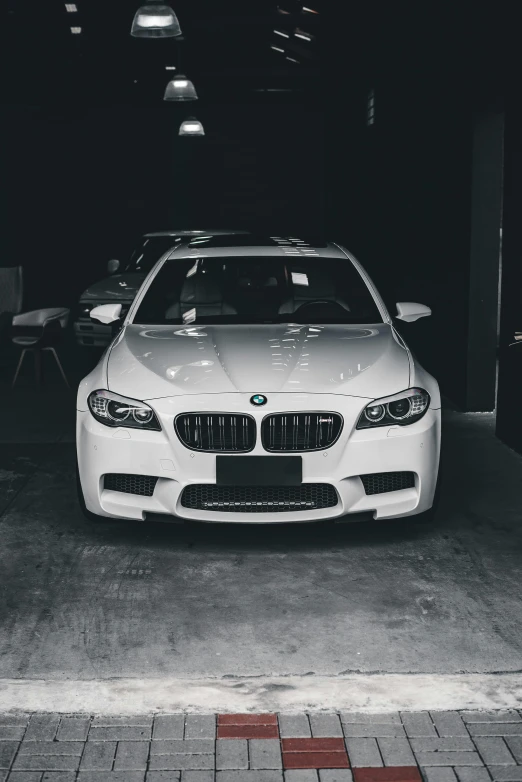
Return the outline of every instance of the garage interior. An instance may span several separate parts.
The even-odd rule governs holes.
[[[522,649],[521,556],[522,407],[518,402],[522,371],[522,130],[516,8],[504,3],[346,3],[318,0],[305,12],[301,3],[266,0],[172,0],[184,39],[142,40],[129,36],[137,2],[5,0],[2,10],[2,267],[23,267],[23,312],[44,307],[65,307],[72,313],[57,350],[71,389],[67,388],[50,356],[44,356],[43,385],[37,386],[31,359],[25,361],[15,389],[10,388],[21,350],[1,320],[0,396],[3,411],[0,444],[1,595],[0,680],[27,682],[145,680],[166,677],[228,685],[249,677],[335,677],[383,674],[452,676],[520,674]],[[393,311],[395,301],[417,301],[432,307],[432,317],[403,326],[403,335],[424,366],[440,383],[443,400],[442,499],[434,522],[422,527],[406,521],[359,525],[244,527],[119,523],[96,527],[81,516],[75,488],[75,392],[80,380],[97,361],[101,351],[77,346],[72,328],[82,291],[105,276],[109,259],[125,259],[144,232],[187,228],[248,230],[263,235],[323,236],[346,246],[366,266]],[[200,94],[195,107],[163,101],[163,93],[174,69],[189,76]],[[204,138],[179,137],[180,122],[193,115],[205,125]],[[258,710],[277,709],[279,683],[256,699]],[[309,703],[319,710],[328,705],[314,694]],[[121,711],[130,711],[122,691]]]

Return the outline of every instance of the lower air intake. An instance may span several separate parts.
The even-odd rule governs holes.
[[[414,488],[415,484],[414,472],[386,472],[384,473],[378,473],[362,475],[360,477],[363,483],[366,495],[372,495],[396,491],[409,488]]]
[[[334,487],[328,484],[316,484],[308,483],[294,486],[220,486],[212,484],[194,485],[187,486],[182,493],[181,502],[183,507],[198,510],[221,512],[258,513],[290,512],[322,509],[334,507],[338,504],[338,498]]]
[[[106,474],[104,477],[104,489],[109,490],[149,497],[153,496],[156,483],[158,478],[153,476],[122,474]]]

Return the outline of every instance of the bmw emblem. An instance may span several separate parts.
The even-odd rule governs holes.
[[[250,399],[251,404],[255,406],[262,406],[266,404],[267,400],[266,396],[259,394],[254,394]]]

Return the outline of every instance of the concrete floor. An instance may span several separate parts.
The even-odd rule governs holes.
[[[522,602],[519,595],[522,578],[522,460],[494,438],[494,416],[444,413],[444,494],[435,524],[426,526],[396,522],[335,527],[309,526],[178,526],[126,523],[93,525],[83,519],[76,501],[74,473],[74,400],[56,385],[37,397],[26,380],[13,398],[4,388],[0,402],[9,412],[3,423],[0,450],[0,678],[62,680],[150,677],[214,678],[233,682],[233,677],[316,674],[399,673],[516,672],[522,668]]]

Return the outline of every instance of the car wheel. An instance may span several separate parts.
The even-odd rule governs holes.
[[[78,501],[84,517],[92,523],[99,523],[97,524],[109,523],[113,521],[110,517],[106,517],[95,514],[88,510],[85,504],[85,502],[79,474],[78,464],[76,464],[76,481]]]

